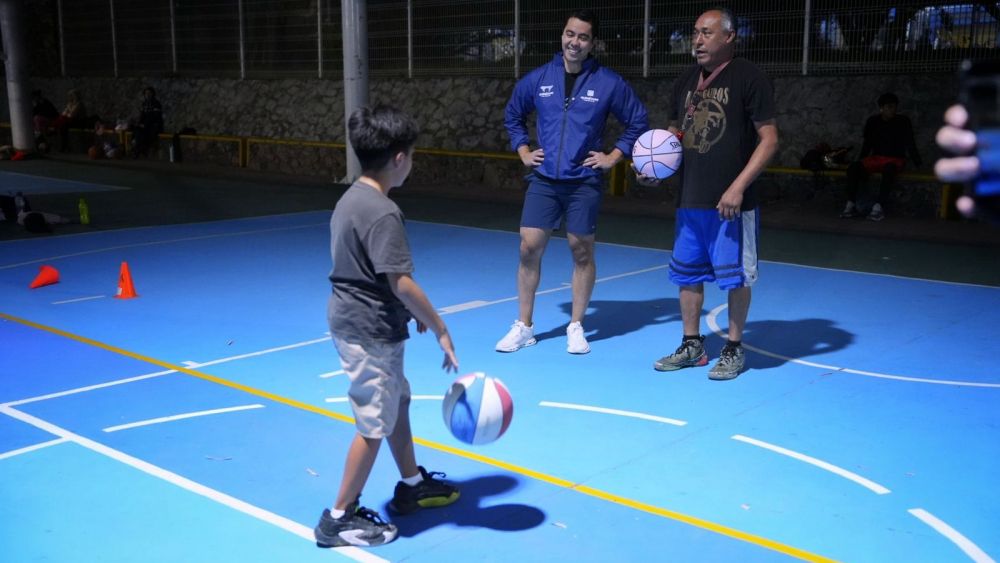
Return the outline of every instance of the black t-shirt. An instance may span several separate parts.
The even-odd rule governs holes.
[[[715,208],[724,192],[745,167],[759,141],[754,122],[763,122],[775,118],[773,90],[770,80],[756,65],[742,58],[735,58],[721,71],[702,93],[696,93],[701,66],[696,65],[685,71],[674,83],[673,98],[668,117],[683,133],[683,161],[680,171],[681,188],[678,193],[677,206],[684,208]],[[754,209],[758,203],[753,184],[744,193],[741,210]],[[686,117],[689,104],[695,107],[692,116]]]
[[[869,117],[864,128],[864,141],[860,156],[863,158],[870,155],[906,158],[908,154],[918,166],[922,161],[915,145],[913,127],[908,117],[896,114],[888,122],[878,114]]]

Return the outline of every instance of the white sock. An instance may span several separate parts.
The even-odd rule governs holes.
[[[330,511],[331,516],[335,519],[338,519],[344,516],[345,512],[345,510],[337,510],[339,509],[332,508]]]
[[[402,478],[402,482],[411,487],[416,485],[423,481],[423,477],[421,473],[415,475],[407,478]]]

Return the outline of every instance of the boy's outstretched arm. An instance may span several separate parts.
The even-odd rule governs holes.
[[[442,368],[448,371],[457,372],[459,363],[455,354],[454,346],[446,325],[438,314],[422,289],[415,281],[410,274],[399,274],[391,273],[387,275],[390,286],[395,294],[404,304],[417,321],[419,333],[429,327],[437,338],[439,344],[445,355]]]

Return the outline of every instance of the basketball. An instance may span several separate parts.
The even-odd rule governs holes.
[[[679,139],[669,131],[661,129],[652,129],[642,134],[636,141],[633,147],[632,158],[635,169],[642,175],[653,177],[660,180],[668,178],[674,174],[681,165],[683,148]]]
[[[499,379],[478,372],[461,376],[452,383],[443,400],[442,408],[445,425],[457,439],[468,444],[477,445],[487,444],[494,441],[504,434],[511,422],[513,411],[513,403],[509,391]]]

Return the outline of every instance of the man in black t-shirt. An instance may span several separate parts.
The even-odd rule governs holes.
[[[715,380],[735,379],[745,367],[741,339],[750,304],[750,287],[757,279],[757,239],[759,216],[753,182],[777,151],[778,142],[772,84],[759,68],[742,58],[733,58],[736,38],[735,17],[726,9],[714,9],[704,12],[696,22],[692,38],[692,53],[698,62],[675,80],[673,101],[669,109],[670,131],[679,136],[684,147],[676,221],[676,234],[669,272],[671,281],[680,286],[680,305],[684,332],[682,342],[675,352],[655,361],[654,368],[660,372],[708,364],[700,328],[700,316],[704,301],[703,282],[715,282],[728,293],[728,340],[708,377]]]

